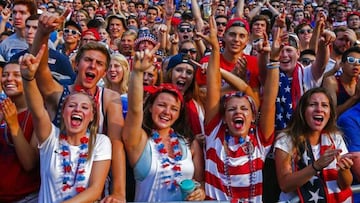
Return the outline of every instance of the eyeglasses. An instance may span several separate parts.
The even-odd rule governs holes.
[[[179,28],[179,32],[181,33],[188,32],[192,32],[192,29],[190,28]]]
[[[227,23],[225,22],[216,22],[216,25],[219,26],[220,26],[220,25],[225,27]]]
[[[346,12],[346,10],[344,9],[338,9],[337,12]]]
[[[302,58],[298,61],[301,61],[299,62],[305,66],[307,66],[313,63],[315,61],[308,58]]]
[[[313,32],[313,30],[311,29],[302,29],[298,31],[300,32],[298,33],[303,34],[308,33],[309,34]]]
[[[354,63],[359,64],[360,64],[360,58],[357,58],[349,56],[348,58],[347,56],[347,62],[350,64],[356,64]]]
[[[71,33],[72,35],[76,35],[76,34],[80,35],[81,33],[78,31],[66,28],[63,30],[65,34],[67,34]]]
[[[280,5],[275,4],[273,5],[272,6],[272,7],[277,8],[281,7],[280,6]]]
[[[187,49],[184,48],[180,50],[180,52],[186,54],[190,52],[192,54],[198,53],[197,52],[197,50],[195,48]]]

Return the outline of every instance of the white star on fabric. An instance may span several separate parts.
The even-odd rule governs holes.
[[[280,77],[285,77],[285,74],[281,72],[280,75]]]
[[[281,87],[282,83],[282,82],[279,81],[279,87]]]
[[[291,119],[292,114],[291,116],[291,114],[287,112],[286,114],[286,118],[289,119]]]
[[[291,90],[292,89],[288,86],[287,86],[284,88],[285,92],[290,92]]]
[[[281,121],[283,118],[284,117],[280,114],[282,113],[280,113],[276,115],[278,121],[279,119]]]
[[[286,101],[286,99],[283,95],[281,98],[281,102],[285,103]]]
[[[310,197],[312,198],[308,200],[310,201],[314,201],[316,203],[320,200],[318,199],[325,199],[323,197],[319,196],[319,190],[321,189],[319,189],[315,192],[309,191],[312,197]]]
[[[276,99],[277,104],[278,103],[280,103],[280,98],[278,96]]]

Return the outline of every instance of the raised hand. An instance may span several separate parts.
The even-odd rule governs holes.
[[[345,170],[350,169],[353,165],[354,163],[352,159],[353,159],[353,155],[349,153],[341,156],[339,156],[337,158],[337,168],[340,170]]]
[[[27,53],[19,58],[20,70],[21,70],[22,78],[28,81],[34,80],[36,72],[42,57],[45,51],[46,46],[44,45],[43,44],[37,55],[35,56],[34,56],[31,54]]]
[[[232,73],[236,75],[240,78],[245,81],[247,81],[247,61],[245,56],[240,56],[236,62],[236,63],[232,71]]]
[[[332,43],[334,40],[335,42],[336,37],[335,33],[329,30],[324,30],[321,35],[319,42],[322,43],[324,43],[324,45],[328,45]]]
[[[63,23],[70,12],[72,10],[68,9],[60,16],[58,16],[54,14],[47,12],[44,13],[40,16],[38,24],[38,31],[45,34],[49,34],[60,27]]]
[[[6,8],[3,9],[1,13],[2,21],[3,21],[7,22],[9,19],[11,15],[11,10],[10,9],[6,7]]]
[[[160,43],[159,43],[151,50],[149,50],[147,49],[143,51],[139,51],[135,53],[135,55],[133,65],[133,70],[136,71],[142,72],[148,69],[154,64],[154,60],[155,54],[159,47],[160,47]]]
[[[209,35],[205,35],[205,34],[198,32],[197,31],[196,35],[202,38],[211,45],[213,49],[216,48],[220,49],[219,48],[219,44],[217,36],[217,28],[215,19],[214,15],[211,15],[209,19]]]
[[[254,41],[252,45],[254,50],[255,50],[259,53],[270,53],[271,49],[270,44],[268,40],[268,37],[265,31],[263,33],[263,38],[261,38],[256,41]]]

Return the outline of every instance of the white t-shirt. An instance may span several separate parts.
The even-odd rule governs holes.
[[[290,136],[283,134],[285,133],[281,133],[276,137],[280,138],[275,141],[274,149],[280,149],[289,154],[292,156],[294,155],[293,152],[293,143]],[[336,149],[342,149],[341,155],[348,153],[345,143],[341,135],[337,134],[336,134],[332,136],[332,137]],[[291,200],[296,197],[297,197],[297,193],[295,192],[291,192],[287,193],[281,192],[279,199],[279,201],[286,201]],[[318,145],[311,146],[312,150],[315,160],[319,159],[320,157],[320,144],[316,144]],[[336,161],[334,161],[335,163],[336,165]]]
[[[40,150],[40,162],[41,166],[40,170],[41,176],[41,184],[39,196],[39,202],[48,202],[55,203],[62,202],[64,198],[70,195],[72,197],[76,195],[75,187],[72,187],[69,192],[65,194],[62,190],[63,184],[62,185],[63,177],[62,156],[60,155],[60,151],[59,147],[60,143],[59,140],[60,130],[52,124],[52,129],[49,137],[42,144],[38,146]],[[87,188],[93,164],[94,161],[111,160],[111,143],[109,138],[105,135],[101,134],[97,134],[96,140],[93,149],[91,157],[88,160],[85,166],[85,172],[84,174]],[[71,153],[70,157],[72,164],[72,174],[75,174],[76,170],[76,166],[78,157],[79,147],[70,145],[70,151]]]

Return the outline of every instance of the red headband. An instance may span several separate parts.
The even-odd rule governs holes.
[[[181,92],[180,92],[176,86],[170,83],[164,83],[157,86],[145,86],[143,90],[153,95],[160,92],[170,92],[176,94],[179,99],[180,99],[181,103],[183,103],[183,96]]]

